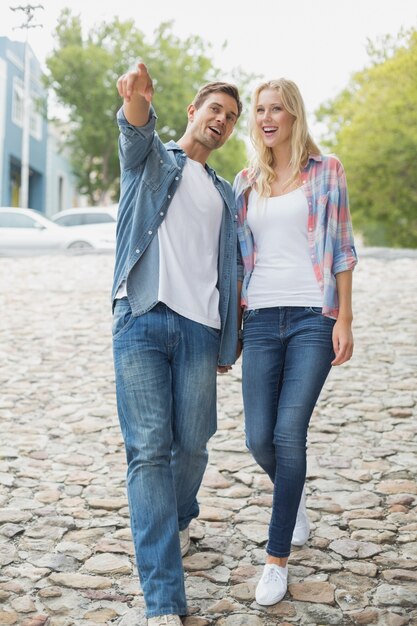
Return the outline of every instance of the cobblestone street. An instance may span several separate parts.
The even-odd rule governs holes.
[[[354,273],[355,353],[349,364],[332,370],[312,420],[309,435],[307,501],[313,531],[306,546],[293,550],[289,564],[289,590],[282,603],[262,608],[254,602],[254,589],[263,567],[273,487],[245,448],[240,387],[240,365],[218,380],[219,402],[219,430],[210,442],[210,462],[200,494],[201,516],[191,525],[192,547],[184,562],[191,615],[185,621],[186,626],[310,626],[364,624],[387,626],[417,625],[417,317],[417,256],[364,255]],[[110,291],[114,258],[109,255],[0,258],[0,427],[0,625],[37,626],[145,626],[143,602],[134,561],[125,488],[125,457],[116,412],[111,340]]]

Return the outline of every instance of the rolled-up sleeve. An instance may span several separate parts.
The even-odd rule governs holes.
[[[333,264],[332,271],[334,275],[341,272],[349,270],[353,270],[358,260],[357,254],[354,243],[353,230],[349,207],[349,202],[345,172],[342,164],[338,161],[337,176],[337,191],[334,200],[337,204],[335,213],[336,227],[335,240],[333,254]]]
[[[130,169],[137,168],[145,159],[151,148],[155,130],[156,121],[157,117],[152,106],[149,115],[149,120],[145,126],[137,127],[130,124],[127,120],[124,113],[122,106],[117,113],[117,121],[120,133],[119,138],[119,156],[122,169]]]

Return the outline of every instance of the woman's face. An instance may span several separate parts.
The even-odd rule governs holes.
[[[258,130],[266,146],[274,149],[290,143],[292,128],[294,122],[296,118],[283,107],[282,101],[278,91],[274,89],[270,89],[266,88],[259,93],[258,100],[256,106],[256,122]]]

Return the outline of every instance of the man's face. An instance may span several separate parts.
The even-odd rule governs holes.
[[[232,133],[238,118],[238,107],[235,99],[231,96],[222,92],[211,93],[198,109],[192,104],[188,106],[188,115],[189,125],[188,130],[193,140],[201,144],[210,151],[219,148],[225,143]]]

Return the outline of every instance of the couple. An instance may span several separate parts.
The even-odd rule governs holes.
[[[137,564],[147,610],[148,626],[179,625],[187,610],[182,562],[190,544],[188,526],[199,513],[196,497],[207,463],[207,442],[216,430],[216,372],[228,372],[243,347],[243,390],[247,444],[254,457],[275,484],[265,568],[256,590],[257,603],[268,605],[281,601],[287,590],[287,564],[291,543],[302,544],[308,539],[309,525],[305,506],[306,440],[309,419],[331,366],[345,363],[352,355],[351,275],[356,262],[343,168],[336,158],[323,156],[308,133],[303,101],[295,84],[283,79],[262,84],[253,95],[250,125],[255,154],[252,165],[237,176],[234,190],[205,163],[213,150],[220,148],[231,135],[242,109],[237,88],[229,83],[213,82],[201,88],[187,109],[188,123],[182,138],[163,145],[155,131],[156,115],[152,105],[153,83],[145,64],[139,63],[136,70],[124,74],[117,83],[123,105],[118,114],[121,179],[113,301],[113,341],[118,413],[127,453],[127,488]]]

